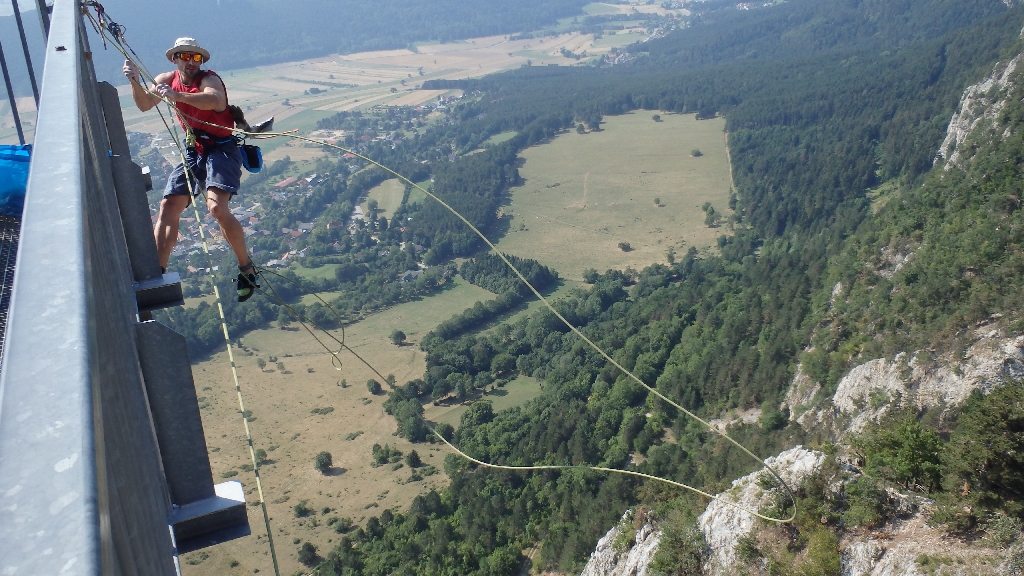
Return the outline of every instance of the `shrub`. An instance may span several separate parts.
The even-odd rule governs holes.
[[[380,383],[373,379],[367,380],[367,388],[370,393],[374,395],[382,394],[382,387]]]
[[[332,456],[329,452],[323,451],[315,456],[315,468],[323,474],[326,474],[330,469],[333,463]]]
[[[311,567],[318,563],[319,559],[316,548],[314,545],[309,542],[305,542],[299,549],[297,557],[300,562],[307,567]]]
[[[996,514],[986,521],[983,526],[987,536],[988,544],[994,547],[1002,549],[1008,547],[1016,541],[1020,536],[1024,526],[1019,518],[1002,514]]]
[[[386,444],[386,445],[382,447],[378,444],[374,444],[372,448],[373,460],[372,466],[377,467],[382,465],[399,463],[402,458],[402,452],[396,448],[393,448]]]
[[[769,431],[780,429],[784,427],[788,422],[788,415],[779,410],[777,407],[771,405],[766,401],[762,406],[762,413],[760,419],[760,425],[764,430]]]
[[[335,532],[340,534],[349,532],[352,529],[353,525],[351,518],[346,517],[336,519],[332,519],[336,522],[328,522],[329,525],[332,524]]]
[[[632,247],[631,247],[630,243],[623,241],[618,243],[618,247],[621,251],[625,252],[629,252],[632,251]]]
[[[313,510],[307,506],[307,500],[303,500],[293,506],[293,513],[296,518],[303,518],[313,513]]]
[[[691,156],[697,158],[695,157],[700,157],[704,154],[698,149],[694,149],[692,150],[691,151]]]
[[[894,425],[875,427],[855,440],[855,445],[862,450],[865,456],[865,472],[871,475],[890,480],[909,488],[917,486],[929,490],[938,488],[941,470],[939,453],[941,446],[941,441],[935,432],[923,428],[913,416],[905,416]]]
[[[872,528],[883,524],[887,518],[895,512],[895,508],[888,494],[877,481],[869,477],[861,477],[845,486],[846,508],[842,514],[843,523],[850,527],[859,527]]]

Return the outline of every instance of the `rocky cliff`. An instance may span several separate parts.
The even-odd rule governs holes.
[[[592,554],[581,576],[646,576],[649,572],[649,567],[660,542],[661,530],[645,515],[638,517],[634,510],[629,510],[622,516],[622,521],[599,540],[596,549]]]

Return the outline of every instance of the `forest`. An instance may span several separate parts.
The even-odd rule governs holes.
[[[799,442],[832,450],[816,430],[805,430],[777,409],[799,362],[805,362],[828,395],[851,364],[919,346],[955,346],[955,335],[999,310],[1001,326],[1020,334],[1021,318],[1017,292],[996,287],[1019,282],[1019,140],[1014,138],[978,148],[978,161],[964,173],[944,178],[932,171],[932,160],[965,86],[987,74],[996,61],[1021,51],[1022,10],[991,2],[789,2],[766,24],[728,17],[639,46],[635,65],[595,70],[533,68],[456,84],[486,96],[456,110],[459,130],[476,135],[518,130],[517,147],[578,123],[598,126],[601,116],[638,109],[726,116],[738,197],[735,233],[721,236],[715,256],[690,252],[670,266],[652,266],[633,276],[610,270],[557,304],[558,311],[643,380],[695,411],[710,416],[735,407],[762,407],[761,420],[729,431],[757,454],[771,454]],[[496,413],[486,401],[474,404],[463,416],[453,438],[462,451],[495,463],[627,466],[631,453],[647,456],[637,469],[717,491],[757,465],[618,373],[549,314],[542,312],[484,333],[426,341],[428,368],[423,378],[392,392],[394,411],[433,391],[497,378],[515,357],[515,372],[543,380],[544,394],[525,406]],[[539,542],[535,567],[575,571],[626,507],[645,504],[678,533],[662,547],[655,565],[660,574],[696,573],[702,546],[692,527],[701,502],[649,483],[581,471],[530,474],[478,469],[451,455],[445,465],[453,483],[442,492],[420,496],[407,512],[386,514],[345,536],[318,568],[319,574],[512,574],[521,566],[523,550]],[[948,422],[932,414],[899,413],[853,442],[866,461],[864,476],[839,500],[824,493],[835,471],[824,470],[796,492],[804,514],[794,526],[793,546],[813,546],[815,573],[838,573],[838,536],[850,528],[874,526],[891,511],[885,486],[922,491],[940,503],[936,519],[952,534],[972,534],[1003,514],[1018,517],[1021,434],[1020,386],[1009,385],[988,396],[976,395]],[[932,240],[914,264],[884,284],[862,271],[883,245]],[[732,39],[733,55],[695,53],[681,37],[692,31]],[[895,191],[877,216],[868,192],[884,183]],[[742,58],[780,35],[794,42],[783,50]],[[851,295],[842,307],[832,309],[828,297],[838,279]],[[401,416],[402,431],[417,429],[415,409]],[[745,557],[752,562],[768,553],[751,543]],[[1012,128],[1021,120],[1015,103],[1004,120]],[[817,9],[836,18],[798,18]],[[993,448],[975,455],[964,447],[979,444]],[[814,34],[796,34],[813,20]]]

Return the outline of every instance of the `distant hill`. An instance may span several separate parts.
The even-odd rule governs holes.
[[[133,48],[154,73],[165,66],[164,52],[178,36],[193,36],[214,54],[210,66],[214,69],[236,69],[265,64],[298,60],[327,54],[403,48],[414,42],[427,41],[449,42],[467,38],[532,30],[553,23],[559,18],[580,14],[587,0],[524,0],[512,3],[495,0],[464,2],[457,0],[385,0],[370,3],[347,0],[300,0],[289,2],[266,0],[220,0],[199,4],[187,10],[169,5],[123,0],[110,0],[102,3],[112,19],[126,27],[126,35]],[[104,50],[96,35],[90,31],[90,41],[97,56],[95,60],[98,78],[119,83],[124,80],[120,72],[122,58],[112,49]],[[2,17],[0,21],[0,36],[7,52],[15,50],[20,63],[20,51],[13,17]],[[33,36],[39,36],[38,19],[33,11],[23,16]],[[23,75],[14,74],[19,94],[28,94],[30,89]]]
[[[15,92],[19,96],[29,96],[31,92],[24,55],[15,21],[14,16],[0,17],[0,39]],[[44,43],[40,23],[35,11],[30,11],[22,15],[23,22],[37,80],[41,80],[44,57]],[[0,83],[0,94],[6,103],[6,91]]]

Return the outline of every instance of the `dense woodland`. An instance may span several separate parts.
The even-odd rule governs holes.
[[[1020,333],[1019,296],[1005,286],[1020,281],[1017,217],[1020,143],[1015,137],[980,150],[968,171],[943,178],[930,171],[933,158],[964,87],[988,73],[995,62],[1017,52],[1024,13],[995,2],[791,2],[771,10],[789,10],[764,25],[735,16],[702,25],[719,30],[741,56],[784,35],[791,46],[750,59],[693,54],[682,38],[699,26],[644,45],[634,65],[600,70],[529,69],[461,84],[486,96],[455,111],[458,129],[476,135],[518,129],[517,148],[579,123],[597,127],[601,116],[638,108],[726,117],[738,195],[736,233],[719,238],[718,255],[703,257],[692,251],[670,266],[653,266],[633,276],[610,270],[557,304],[558,310],[635,374],[699,413],[713,415],[732,407],[763,407],[760,423],[732,428],[734,436],[757,453],[770,454],[795,443],[820,441],[815,432],[791,423],[777,408],[799,361],[804,361],[828,392],[852,363],[920,346],[950,346],[965,329],[999,311],[1005,329]],[[492,462],[626,466],[632,453],[648,456],[638,469],[715,490],[757,466],[616,372],[547,312],[482,333],[425,341],[429,367],[423,378],[398,389],[389,400],[408,438],[427,436],[417,423],[413,403],[436,389],[500,379],[514,357],[516,372],[544,380],[544,395],[522,407],[497,413],[482,401],[466,412],[452,438],[469,454]],[[535,566],[576,571],[596,542],[629,506],[647,504],[672,530],[656,561],[660,573],[696,573],[703,548],[692,521],[701,503],[651,484],[582,471],[528,474],[475,469],[453,456],[445,462],[452,486],[418,498],[409,510],[384,516],[345,536],[318,569],[320,574],[513,574],[520,568],[522,551],[539,541]],[[868,472],[838,501],[823,491],[836,470],[824,470],[796,493],[803,513],[789,537],[796,548],[811,546],[800,573],[835,574],[839,570],[838,535],[848,528],[873,526],[893,512],[884,488],[889,485],[927,493],[941,504],[935,519],[954,533],[970,533],[1018,510],[1021,434],[1020,386],[1008,385],[994,394],[973,397],[950,422],[929,414],[899,414],[855,440]],[[935,243],[887,284],[865,271],[885,246],[927,241]],[[840,308],[826,305],[837,280],[851,296]],[[743,558],[752,563],[770,553],[751,542]],[[885,182],[886,202],[873,206],[868,192]],[[1005,121],[1014,127],[1020,112],[1011,106]],[[836,18],[799,18],[819,10]],[[991,448],[976,454],[966,447],[980,444]],[[678,441],[666,443],[666,426]],[[813,33],[797,34],[812,21]]]

